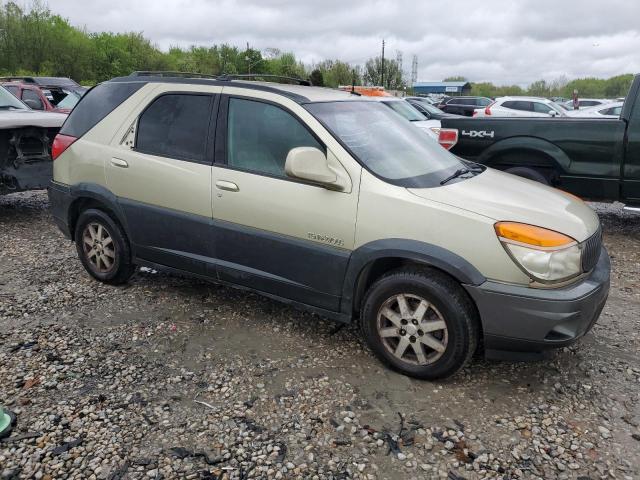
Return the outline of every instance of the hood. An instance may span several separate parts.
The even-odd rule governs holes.
[[[425,120],[423,121],[415,121],[411,122],[415,127],[419,128],[429,135],[430,138],[437,140],[439,135],[439,134],[433,131],[432,128],[441,128],[441,122],[438,120]]]
[[[43,112],[31,110],[0,110],[0,129],[16,128],[32,126],[47,128],[57,128],[61,127],[68,115],[58,113],[48,112]]]
[[[488,167],[483,173],[469,179],[434,188],[416,189],[407,189],[412,193],[420,197],[476,213],[490,218],[496,221],[511,221],[529,224],[553,230],[568,235],[580,243],[595,233],[599,226],[599,219],[593,210],[578,198],[554,188],[526,179],[492,169]]]

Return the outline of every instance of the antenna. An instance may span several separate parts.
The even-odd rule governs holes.
[[[418,71],[418,59],[417,55],[414,54],[412,59],[411,80],[411,86],[413,87],[414,84],[417,83]]]
[[[381,85],[384,89],[384,70],[385,56],[384,58],[385,50],[385,41],[383,38],[382,43],[382,47],[381,66]]]

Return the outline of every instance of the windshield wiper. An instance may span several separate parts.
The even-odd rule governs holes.
[[[470,172],[472,171],[466,168],[461,168],[457,170],[451,175],[440,182],[440,185],[444,185],[450,181],[468,173],[472,173]]]

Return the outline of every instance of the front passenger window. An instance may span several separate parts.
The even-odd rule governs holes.
[[[277,176],[285,177],[285,162],[290,149],[303,146],[314,147],[324,151],[323,147],[297,119],[284,110],[276,106],[262,102],[235,98],[231,98],[229,102],[228,123],[227,161],[229,166],[245,170]]]

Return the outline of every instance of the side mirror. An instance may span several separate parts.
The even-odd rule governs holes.
[[[27,99],[23,100],[23,102],[32,109],[35,110],[44,110],[44,107],[41,101],[39,101],[32,99]]]
[[[551,110],[548,112],[549,116],[553,117],[557,116],[557,112],[555,110]]]
[[[342,174],[336,166],[331,165],[326,155],[320,150],[314,147],[297,147],[290,150],[287,156],[285,164],[285,171],[288,176],[320,184],[328,188],[339,190],[344,190],[346,186]]]

